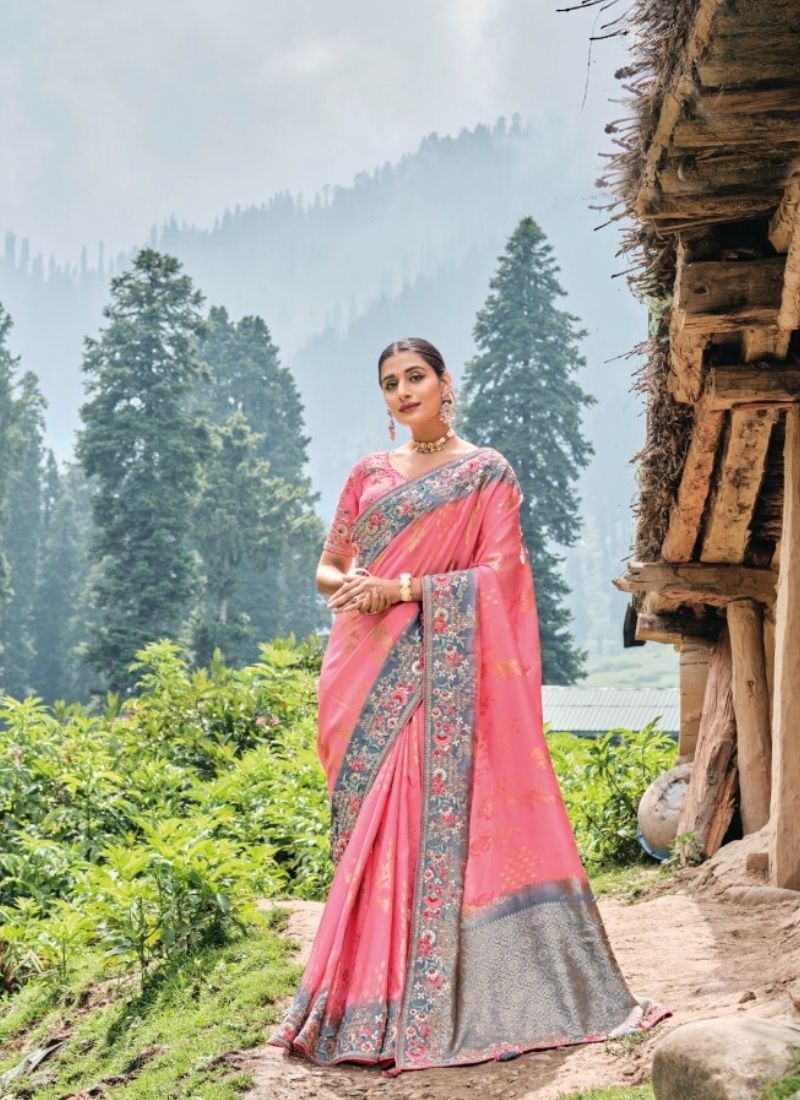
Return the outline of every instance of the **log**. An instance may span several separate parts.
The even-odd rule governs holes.
[[[714,88],[752,85],[763,78],[766,59],[768,59],[769,77],[774,80],[797,81],[800,77],[800,57],[794,40],[785,34],[775,33],[769,35],[759,35],[759,51],[753,51],[751,43],[743,44],[741,34],[727,39],[716,39],[711,55],[697,65],[697,72],[703,91],[709,91]]]
[[[786,413],[786,438],[784,454],[784,503],[779,577],[776,608],[774,694],[772,732],[772,793],[770,823],[770,882],[782,888],[800,889],[800,799],[796,796],[800,786],[800,613],[800,408],[794,407]]]
[[[744,150],[762,147],[772,150],[779,145],[787,145],[787,158],[800,147],[800,111],[796,102],[794,112],[746,114],[742,113],[722,114],[711,112],[706,116],[699,115],[678,121],[672,133],[672,149],[679,152],[740,148]]]
[[[674,504],[671,509],[667,531],[662,544],[662,556],[666,562],[685,562],[691,559],[709,490],[715,455],[724,420],[723,413],[712,408],[709,400],[701,398],[696,407],[694,425],[681,479]]]
[[[717,618],[712,619],[707,616],[695,615],[690,612],[658,613],[642,609],[638,614],[636,624],[635,639],[642,642],[653,641],[680,646],[687,641],[705,639],[709,644],[715,640],[719,632],[720,624]]]
[[[680,333],[699,333],[705,335],[768,324],[776,327],[782,298],[785,261],[779,256],[766,259],[743,261],[704,261],[679,265],[675,285],[675,302],[671,324],[673,339]]]
[[[732,411],[720,472],[713,485],[700,558],[702,562],[738,563],[744,560],[754,509],[763,478],[769,440],[777,414],[774,409],[761,408],[753,410],[737,409]]]
[[[680,706],[680,723],[678,753],[681,758],[694,758],[703,709],[710,657],[714,647],[712,642],[707,639],[685,636],[681,642],[679,664]]]
[[[708,193],[701,195],[689,195],[673,196],[660,191],[644,198],[638,209],[638,216],[643,220],[655,222],[660,232],[674,232],[695,228],[699,225],[756,218],[768,215],[774,210],[781,188],[777,183],[774,188],[766,190],[762,181],[758,192],[750,194],[738,192],[727,194]]]
[[[731,409],[738,405],[745,405],[751,407],[761,406],[765,407],[792,404],[800,400],[800,367],[755,365],[710,367],[706,380],[706,391],[709,408],[717,411]]]
[[[618,589],[625,592],[656,592],[680,603],[722,606],[735,599],[749,598],[767,604],[774,598],[775,574],[770,570],[737,565],[694,563],[671,564],[662,562],[656,563],[630,562],[625,574],[612,581]]]
[[[736,781],[734,754],[736,731],[732,697],[732,667],[730,639],[725,628],[716,644],[709,660],[708,674],[692,772],[678,823],[678,836],[693,832],[700,850],[704,856],[711,856],[720,845],[733,814],[732,793]]]
[[[770,708],[763,635],[763,616],[761,606],[753,601],[732,601],[727,607],[727,620],[731,644],[733,677],[732,681],[733,701],[737,733],[737,761],[739,773],[740,804],[743,832],[747,835],[760,829],[769,820],[771,779],[771,749]]]
[[[788,164],[785,155],[778,156],[754,155],[725,151],[709,157],[690,155],[668,157],[659,171],[658,182],[664,194],[672,199],[682,196],[714,196],[720,198],[733,198],[737,191],[771,194],[782,189],[792,180],[792,165]]]

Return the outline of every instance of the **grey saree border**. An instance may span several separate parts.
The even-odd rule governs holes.
[[[362,565],[368,566],[397,535],[420,516],[446,503],[468,496],[477,489],[495,481],[516,479],[505,458],[488,448],[481,447],[393,488],[374,501],[356,520],[353,526],[352,539]],[[479,460],[474,470],[469,470],[470,462],[474,462]],[[459,470],[465,464],[468,468],[466,475]]]
[[[423,631],[425,651],[424,690],[425,726],[423,784],[423,804],[408,968],[398,1029],[396,1068],[413,1068],[416,1064],[446,1060],[452,1041],[452,1029],[457,997],[457,965],[465,865],[466,861],[473,753],[476,674],[474,659],[477,595],[474,570],[423,577]]]
[[[418,615],[409,622],[392,647],[370,689],[347,747],[331,798],[331,853],[334,864],[338,862],[346,849],[360,810],[391,747],[421,700],[422,692],[420,661],[422,636],[421,622]]]

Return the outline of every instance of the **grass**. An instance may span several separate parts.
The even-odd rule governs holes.
[[[232,1100],[253,1084],[249,1074],[243,1069],[241,1052],[264,1043],[268,1026],[276,1020],[275,1002],[292,991],[301,971],[291,960],[291,944],[276,933],[285,921],[284,914],[276,912],[236,943],[205,951],[191,959],[166,967],[141,994],[137,984],[99,981],[99,959],[86,957],[84,975],[59,990],[48,979],[35,980],[5,1002],[0,1037],[0,1076],[52,1036],[68,1035],[68,1041],[59,1053],[36,1070],[0,1087],[3,1097],[33,1097],[50,1100],[103,1084],[112,1097],[128,1100],[163,1100],[171,1096],[201,1097],[205,1100]]]
[[[595,897],[606,896],[630,903],[636,902],[652,885],[663,880],[665,872],[661,866],[651,863],[643,864],[605,865],[594,870],[589,868],[590,881]]]
[[[765,1086],[761,1095],[761,1100],[788,1100],[800,1091],[800,1046],[793,1049],[791,1063],[787,1072],[779,1081],[771,1083]]]

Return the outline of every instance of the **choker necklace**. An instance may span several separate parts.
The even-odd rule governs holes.
[[[438,439],[430,442],[424,441],[420,441],[412,439],[410,443],[411,448],[418,453],[428,454],[441,451],[449,440],[454,437],[454,432],[451,427],[447,432]]]

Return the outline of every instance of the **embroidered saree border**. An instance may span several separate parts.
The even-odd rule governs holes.
[[[371,504],[355,521],[352,532],[352,541],[362,565],[368,566],[398,534],[421,515],[443,505],[470,495],[481,487],[495,481],[515,478],[506,460],[497,453],[485,447],[457,458],[388,491]]]
[[[331,801],[331,853],[334,864],[338,862],[346,849],[362,805],[389,750],[422,699],[421,654],[422,627],[419,616],[410,621],[391,649],[368,695],[347,748],[335,783]]]
[[[396,1066],[412,1068],[415,1063],[444,1062],[451,1045],[458,990],[458,959],[464,871],[466,862],[473,748],[476,677],[474,646],[476,623],[476,583],[473,570],[423,577],[423,599],[425,743],[423,787],[423,810],[408,972],[398,1034]]]

